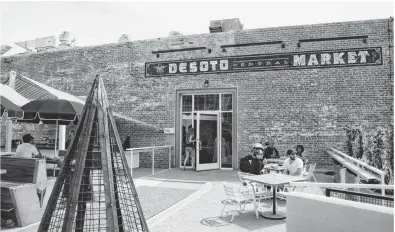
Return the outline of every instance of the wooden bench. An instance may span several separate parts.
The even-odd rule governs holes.
[[[362,179],[366,181],[377,180],[381,182],[381,184],[385,184],[384,179],[385,173],[382,171],[363,162],[347,155],[342,152],[337,150],[333,148],[330,148],[325,150],[325,152],[342,165],[356,174],[358,178]],[[384,188],[381,193],[384,194]]]
[[[1,199],[1,214],[2,219],[13,219],[18,226],[25,226],[40,221],[56,179],[52,178],[51,180],[47,180],[46,165],[45,160],[40,159],[11,157],[5,156],[0,156],[0,168],[6,170],[6,173],[0,175]]]
[[[330,155],[337,161],[347,168],[352,171],[358,175],[363,179],[367,181],[372,180],[376,180],[380,181],[380,179],[378,176],[371,173],[367,171],[345,158],[340,155],[339,155],[333,151],[329,150],[325,151]]]

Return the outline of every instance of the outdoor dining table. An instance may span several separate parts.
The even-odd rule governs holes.
[[[283,171],[285,169],[284,166],[275,165],[277,166],[269,165],[265,165],[264,168],[265,169],[272,171],[274,171],[278,173]]]
[[[272,211],[261,212],[261,216],[268,219],[279,220],[287,218],[285,217],[287,216],[283,213],[279,212],[276,211],[276,205],[277,203],[276,198],[277,186],[287,184],[291,182],[307,181],[306,180],[308,179],[303,177],[286,175],[274,173],[264,175],[246,176],[242,178],[252,183],[255,183],[272,186],[273,192],[273,207]],[[254,209],[257,209],[255,191],[254,187],[253,189],[252,187],[254,199]]]
[[[270,158],[265,160],[267,161],[265,162],[270,163],[281,163],[285,161],[285,158]]]

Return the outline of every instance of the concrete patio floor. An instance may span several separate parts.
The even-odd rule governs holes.
[[[155,168],[155,174],[152,174],[152,168],[135,168],[133,171],[133,178],[143,209],[150,231],[158,232],[183,231],[241,231],[253,231],[282,232],[286,232],[286,220],[270,220],[260,217],[257,219],[253,210],[252,204],[248,204],[243,212],[239,215],[235,216],[233,223],[230,223],[231,214],[234,206],[227,206],[224,217],[219,218],[223,207],[223,201],[226,197],[222,184],[224,182],[240,183],[236,170],[214,170],[197,172],[190,169],[185,171],[179,168],[167,169],[161,169]],[[39,222],[36,224],[23,228],[5,229],[1,231],[13,232],[22,231],[37,231]],[[333,182],[332,177],[317,172],[316,177],[318,182]],[[261,205],[263,210],[267,211],[271,210],[271,200],[264,200]],[[278,200],[279,211],[286,213],[285,202]]]

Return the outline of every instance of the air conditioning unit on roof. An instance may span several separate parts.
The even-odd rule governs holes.
[[[230,19],[216,20],[210,21],[210,28],[209,26],[210,33],[222,32],[231,31],[238,31],[243,29],[243,26],[238,18],[232,18],[234,19]]]

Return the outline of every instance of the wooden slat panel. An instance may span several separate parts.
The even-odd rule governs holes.
[[[7,202],[1,202],[1,211],[9,211],[15,208],[14,207],[14,206],[12,202],[11,203]]]
[[[2,181],[9,181],[24,182],[33,183],[34,181],[34,176],[36,165],[37,159],[10,157],[0,157],[1,165],[1,169],[5,169],[6,173],[1,175],[0,177]]]
[[[21,186],[19,185],[30,184],[27,182],[13,182],[1,181],[0,184],[0,186],[3,192],[3,188],[7,188]],[[4,193],[2,192],[1,192],[2,194]]]
[[[11,195],[6,196],[6,195],[3,196],[2,194],[1,199],[1,204],[6,203],[11,203],[12,205],[12,199]]]
[[[30,167],[35,165],[36,159],[32,158],[24,158],[14,157],[0,156],[1,162],[1,166],[6,165],[17,166],[15,165],[22,166],[26,166]]]
[[[11,193],[10,192],[10,188],[5,187],[1,187],[1,207],[0,207],[2,212],[3,211],[7,212],[14,208],[14,206]],[[0,184],[3,184],[1,181]]]
[[[6,203],[12,203],[12,198],[10,194],[9,193],[6,195],[7,194],[1,195],[1,204]]]

